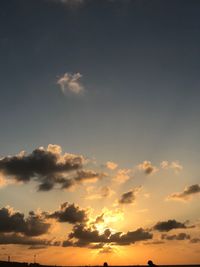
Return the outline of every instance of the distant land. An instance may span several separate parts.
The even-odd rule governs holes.
[[[71,266],[67,266],[51,265],[42,265],[38,263],[34,263],[18,262],[0,261],[0,266],[3,267],[56,267],[73,267]],[[189,264],[185,265],[182,264],[178,265],[157,265],[160,267],[194,267],[200,267],[200,264]],[[138,266],[142,267],[146,267],[147,265],[114,265],[110,265],[108,266],[117,267],[138,267]],[[81,266],[73,266],[74,267],[98,267],[103,265],[83,265]]]

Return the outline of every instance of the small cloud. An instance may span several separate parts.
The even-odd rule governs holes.
[[[98,189],[96,191],[94,187],[92,187],[92,192],[90,189],[91,187],[90,187],[86,189],[88,193],[86,197],[84,197],[88,200],[90,200],[99,199],[112,197],[111,196],[116,193],[111,189],[111,188],[107,186],[103,186]]]
[[[63,76],[58,79],[57,83],[60,87],[63,93],[66,94],[68,92],[70,92],[77,95],[83,92],[84,90],[84,89],[83,85],[79,81],[82,76],[80,73],[70,74],[72,73],[65,73]]]
[[[83,223],[87,221],[88,219],[87,215],[87,211],[79,208],[79,207],[74,204],[69,204],[67,201],[60,206],[60,209],[52,213],[46,213],[46,218],[51,218],[55,219],[59,222],[64,223],[62,222],[67,222],[73,224],[79,223]]]
[[[168,235],[164,234],[160,237],[163,239],[168,240],[188,240],[190,239],[190,235],[189,235],[185,233],[181,233],[173,235]]]
[[[149,161],[146,161],[142,162],[142,163],[138,165],[138,169],[144,171],[146,175],[152,174],[158,171],[158,168],[152,165],[153,164]]]
[[[166,170],[171,169],[175,171],[175,173],[179,173],[183,168],[183,166],[177,161],[170,162],[168,161],[162,161],[160,165],[161,165],[161,168]]]
[[[130,169],[119,169],[117,172],[116,176],[113,178],[113,181],[118,183],[121,184],[125,183],[126,181],[130,179],[130,175],[131,171]]]
[[[109,161],[106,163],[106,167],[111,170],[115,170],[118,166],[119,165],[114,162]]]
[[[200,186],[199,184],[195,184],[190,186],[189,186],[185,188],[183,192],[180,192],[174,193],[167,197],[167,200],[172,200],[187,201],[191,199],[194,195],[200,194]]]
[[[167,232],[173,229],[184,229],[189,228],[186,225],[186,223],[182,223],[177,221],[173,219],[174,220],[171,220],[159,222],[153,227],[153,229],[161,232]]]
[[[142,188],[140,187],[133,189],[123,194],[122,195],[119,200],[119,203],[122,204],[130,204],[135,202],[136,195],[139,191]]]

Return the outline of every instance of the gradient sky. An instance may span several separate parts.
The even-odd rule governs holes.
[[[199,200],[200,190],[199,177],[200,125],[199,121],[200,111],[200,82],[199,78],[200,64],[200,2],[196,0],[63,0],[0,0],[0,119],[1,123],[0,138],[0,228],[0,259],[5,260],[9,254],[12,260],[32,262],[35,254],[39,263],[71,265],[100,264],[107,260],[109,264],[146,264],[147,260],[152,259],[158,264],[189,263],[200,263],[200,231]],[[20,217],[20,227],[14,217]],[[114,238],[114,233],[118,233],[118,239]],[[79,235],[74,235],[79,228]],[[30,210],[35,212],[29,215]]]

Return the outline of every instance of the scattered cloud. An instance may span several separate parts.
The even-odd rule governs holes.
[[[103,173],[99,173],[89,170],[84,170],[83,167],[86,161],[83,156],[66,153],[62,154],[62,150],[60,146],[51,144],[45,149],[44,147],[40,147],[36,149],[28,155],[24,152],[14,156],[10,156],[4,157],[0,159],[0,170],[1,176],[6,177],[8,181],[11,179],[20,182],[26,183],[31,181],[35,181],[39,184],[37,189],[40,191],[49,191],[57,187],[61,189],[69,189],[75,185],[80,184],[87,182],[94,182],[107,175]]]
[[[109,161],[106,163],[106,167],[111,170],[115,170],[118,166],[118,164],[114,162]]]
[[[136,194],[140,191],[141,187],[136,187],[138,188],[135,188],[129,191],[122,194],[119,200],[119,203],[122,204],[129,204],[134,203],[136,198]]]
[[[165,231],[167,232],[173,229],[184,229],[189,228],[186,225],[186,223],[182,223],[177,221],[173,219],[174,220],[171,220],[159,222],[153,227],[153,229],[161,232],[165,232]]]
[[[161,164],[160,163],[162,169],[167,169],[165,170],[171,169],[175,171],[175,173],[180,173],[178,172],[182,171],[183,167],[178,161],[168,162],[170,161],[162,161]]]
[[[65,73],[64,75],[57,80],[57,83],[60,87],[63,93],[66,94],[68,92],[70,92],[77,95],[81,93],[85,90],[83,86],[80,82],[80,78],[83,76],[79,73],[72,74],[68,73]],[[71,1],[66,1],[69,2],[73,2]]]
[[[139,170],[144,171],[146,175],[152,174],[158,171],[158,168],[152,165],[153,164],[149,161],[145,161],[143,162],[137,166]]]
[[[51,241],[45,240],[47,239],[42,239],[25,236],[15,233],[11,233],[7,234],[3,233],[0,233],[0,242],[1,246],[2,244],[6,245],[11,244],[28,245],[35,247],[40,246],[47,246],[51,245]]]
[[[83,223],[87,221],[88,219],[87,215],[87,211],[79,208],[79,207],[74,204],[70,204],[67,202],[66,202],[61,205],[59,210],[52,213],[47,213],[46,216],[48,218],[53,218],[57,220],[59,222],[67,222],[73,224],[79,223]]]
[[[172,235],[168,235],[164,234],[160,237],[163,239],[168,240],[188,240],[190,239],[190,235],[185,233],[180,233],[178,234]]]
[[[139,241],[142,241],[152,239],[153,235],[153,234],[141,228],[140,228],[135,231],[130,231],[125,234],[121,232],[111,233],[113,232],[109,229],[105,229],[105,230],[101,235],[98,230],[86,227],[85,225],[81,224],[80,225],[76,225],[74,226],[72,232],[68,235],[69,239],[66,241],[68,241],[70,245],[81,247],[88,247],[92,245],[93,243],[98,244],[108,244],[125,245],[129,245]],[[65,242],[62,246],[66,246]]]
[[[189,186],[185,188],[183,192],[180,192],[174,193],[167,197],[167,200],[174,200],[187,201],[193,197],[195,195],[200,194],[200,186],[199,184],[195,184],[190,186]]]
[[[200,243],[200,238],[194,238],[190,240],[190,242],[196,244],[196,243]]]
[[[0,209],[0,232],[5,233],[18,233],[22,234],[26,236],[39,236],[47,233],[51,225],[45,221],[45,219],[42,214],[37,214],[33,212],[30,212],[28,217],[26,219],[23,213],[17,212],[12,209],[12,208],[8,207],[4,207]]]
[[[99,199],[112,197],[111,196],[116,193],[108,186],[103,186],[101,187],[97,189],[96,190],[93,186],[90,191],[90,188],[88,189],[88,193],[85,198],[85,199],[90,200]]]
[[[131,171],[130,169],[119,169],[117,172],[116,176],[113,178],[113,181],[119,183],[117,184],[122,184],[129,180],[130,179],[130,175]]]

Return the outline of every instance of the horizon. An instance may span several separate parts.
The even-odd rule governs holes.
[[[199,73],[200,69],[200,2],[195,0],[41,0],[0,0],[0,71],[1,75],[0,106],[0,260],[10,258],[20,262],[30,262],[34,255],[35,260],[45,265],[80,266],[84,265],[99,266],[106,262],[111,266],[145,265],[150,258],[157,265],[200,264],[200,180],[199,176],[200,126],[200,89]]]

